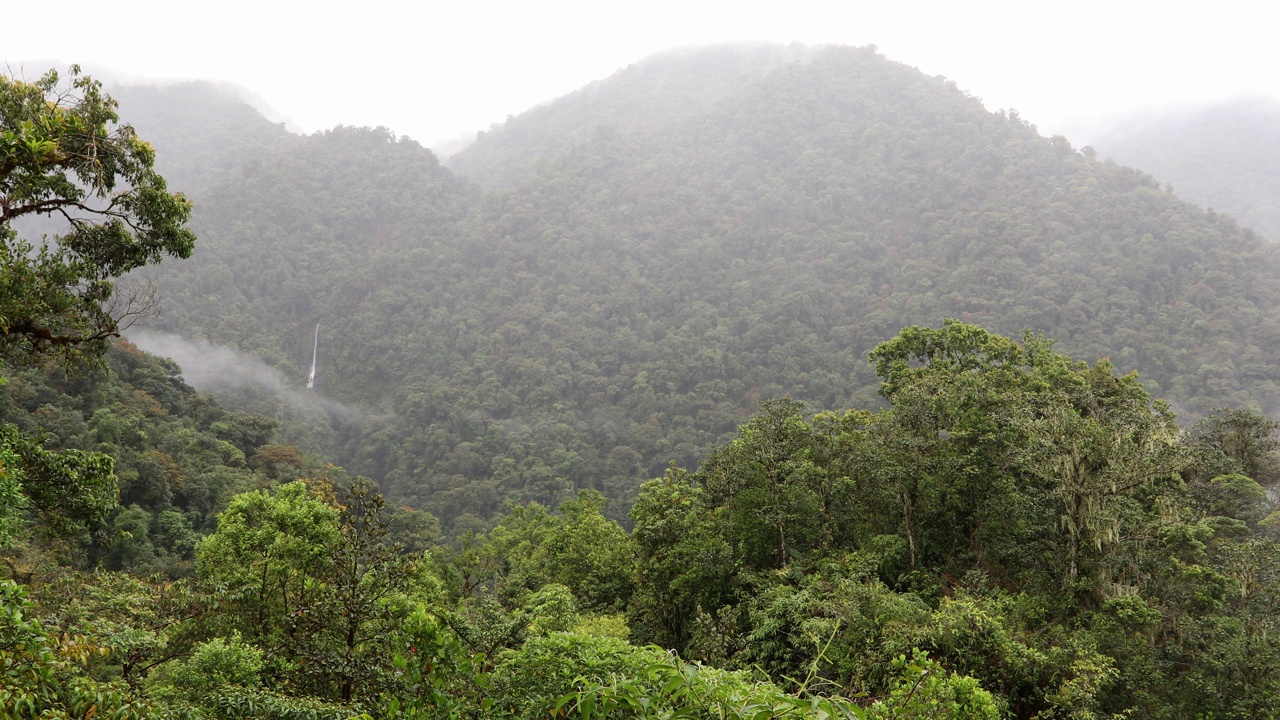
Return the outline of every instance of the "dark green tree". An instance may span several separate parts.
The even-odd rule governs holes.
[[[154,150],[127,125],[120,125],[114,99],[102,92],[101,85],[72,66],[67,83],[53,70],[32,82],[0,76],[0,349],[32,360],[46,352],[66,360],[99,359],[109,339],[118,336],[122,319],[148,310],[149,297],[118,294],[115,279],[134,269],[160,261],[164,255],[185,258],[193,251],[194,235],[184,227],[192,206],[182,195],[168,192],[164,179],[154,171]],[[27,216],[50,219],[56,232],[37,241],[19,237],[12,223]]]
[[[74,65],[65,84],[53,70],[33,82],[0,76],[0,356],[24,366],[48,361],[101,363],[109,339],[119,335],[120,323],[133,314],[148,312],[151,298],[117,294],[115,280],[129,271],[160,260],[162,256],[189,257],[195,237],[185,226],[191,204],[180,195],[168,193],[164,180],[153,169],[154,151],[126,125],[119,125],[115,102]],[[0,436],[0,446],[16,454],[18,466],[5,474],[21,473],[22,490],[31,511],[65,530],[69,525],[100,524],[116,502],[111,458],[96,453],[47,453],[41,443],[7,429]],[[52,219],[58,231],[35,242],[20,237],[12,223],[28,217]]]
[[[109,455],[72,450],[53,452],[45,449],[37,442],[21,434],[12,426],[0,425],[0,475],[18,494],[14,508],[38,520],[42,528],[65,538],[86,530],[99,530],[117,505],[118,488],[113,471],[114,461]],[[4,527],[0,524],[0,541],[4,536]]]

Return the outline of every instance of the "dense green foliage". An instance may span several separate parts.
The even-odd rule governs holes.
[[[182,381],[174,363],[145,354],[122,342],[107,356],[104,370],[71,374],[59,368],[10,370],[7,384],[0,388],[0,424],[23,460],[22,467],[30,479],[31,508],[44,522],[93,545],[88,563],[143,573],[159,571],[175,576],[190,575],[197,533],[213,528],[216,514],[233,495],[300,472],[306,463],[299,455],[293,468],[269,468],[275,422],[265,417],[228,412],[207,396],[199,395]],[[98,463],[98,472],[90,476],[79,456]],[[123,510],[114,514],[117,493]]]
[[[1105,360],[1092,367],[1071,361],[1035,335],[1018,345],[971,326],[951,322],[939,330],[910,328],[872,353],[889,407],[879,412],[823,413],[807,420],[793,402],[772,402],[695,473],[674,472],[646,486],[634,510],[638,587],[630,607],[638,639],[655,641],[712,664],[763,668],[775,677],[799,677],[809,666],[845,693],[884,692],[884,673],[894,657],[919,648],[993,692],[1014,716],[1109,716],[1129,710],[1143,717],[1248,717],[1267,712],[1277,689],[1270,665],[1279,657],[1272,636],[1276,617],[1274,507],[1260,482],[1243,474],[1247,457],[1273,459],[1276,424],[1246,413],[1215,414],[1183,443],[1163,403],[1151,401],[1134,375],[1115,377]]]
[[[1232,216],[1272,241],[1280,239],[1280,150],[1280,106],[1273,100],[1246,98],[1204,108],[1142,115],[1127,119],[1092,141],[1098,152],[1119,162],[1144,169],[1182,198]]]
[[[157,262],[165,255],[184,258],[191,254],[194,237],[184,226],[192,206],[182,195],[168,193],[164,179],[153,170],[154,150],[127,125],[119,125],[115,102],[101,91],[101,85],[72,67],[66,83],[53,70],[32,83],[0,75],[0,353],[29,358],[55,352],[65,359],[100,356],[110,338],[118,336],[121,318],[147,310],[118,293],[114,281],[126,272]],[[33,238],[13,228],[15,221],[41,217],[55,219],[58,232]]]
[[[276,399],[233,394],[234,412],[187,386],[177,366],[124,343],[85,346],[86,367],[49,364],[51,348],[33,342],[10,359],[0,397],[0,714],[25,718],[351,719],[502,718],[1250,718],[1274,716],[1280,693],[1279,423],[1237,406],[1276,404],[1275,254],[1260,239],[1157,190],[1152,179],[1080,153],[872,51],[751,49],[672,57],[614,78],[656,92],[664,74],[711,57],[721,69],[681,86],[666,122],[626,122],[627,95],[608,84],[520,121],[473,150],[491,170],[525,146],[542,161],[514,163],[504,190],[457,178],[419,145],[381,130],[343,128],[291,141],[261,122],[224,156],[235,171],[208,186],[195,222],[203,241],[192,262],[159,275],[170,283],[169,329],[259,355],[301,384],[317,322],[323,326],[318,390],[359,409],[330,404],[331,418],[281,418],[361,478],[277,438]],[[1199,421],[1179,427],[1163,393]],[[1022,333],[1018,342],[950,315]],[[193,156],[218,143],[182,133]],[[1073,361],[1041,329],[1092,361]],[[255,121],[238,108],[224,127]]]
[[[482,190],[452,175],[420,146],[380,131],[342,128],[310,137],[245,166],[205,195],[193,221],[204,242],[192,261],[164,270],[167,330],[253,353],[304,386],[315,326],[321,324],[319,393],[365,411],[336,418],[330,436],[308,429],[309,447],[378,482],[391,497],[438,514],[450,535],[486,528],[507,501],[535,500],[551,507],[587,488],[603,493],[620,519],[639,485],[674,462],[691,467],[756,410],[760,397],[789,395],[819,410],[874,404],[875,375],[861,358],[900,327],[956,317],[1013,335],[1027,328],[1054,336],[1065,351],[1140,372],[1147,387],[1192,419],[1221,404],[1276,408],[1280,363],[1276,251],[1259,238],[1161,191],[1150,177],[1076,152],[1063,138],[1047,139],[1013,115],[992,114],[946,81],[886,60],[869,49],[829,48],[800,63],[769,65],[790,51],[743,52],[741,66],[754,68],[658,126],[609,120],[629,115],[623,87],[665,88],[663,79],[702,78],[699,53],[647,64],[521,117],[473,149],[494,166],[517,167],[525,151],[515,137],[552,137],[561,127],[574,144],[511,188]],[[724,49],[707,60],[712,68],[732,62]],[[613,123],[615,132],[587,132],[598,122]],[[235,406],[266,413],[265,404]]]
[[[90,541],[21,539],[8,564],[31,588],[4,587],[0,639],[11,674],[0,692],[9,709],[67,708],[73,718],[93,704],[122,718],[751,717],[940,718],[1267,717],[1280,693],[1280,545],[1271,493],[1280,477],[1279,424],[1247,411],[1215,411],[1188,433],[1179,433],[1164,403],[1150,398],[1134,374],[1116,376],[1108,363],[1075,363],[1038,335],[1016,342],[952,320],[939,329],[910,327],[871,353],[886,407],[807,415],[796,401],[771,400],[693,472],[676,468],[641,489],[630,534],[604,516],[604,498],[590,490],[552,510],[537,504],[510,506],[493,529],[444,545],[432,517],[387,507],[371,484],[329,470],[287,483],[256,475],[259,488],[223,497],[215,522],[188,528],[185,545],[197,562],[123,566],[193,576],[178,581],[67,567],[102,555]],[[178,417],[136,419],[167,448],[183,429],[192,448],[201,435],[254,426],[207,403],[208,430],[186,424],[196,395],[168,373],[150,378]],[[135,548],[164,523],[163,499],[154,493],[114,517],[156,518],[118,529],[114,542]],[[138,383],[171,365],[125,348],[108,364]],[[150,558],[179,552],[153,535]],[[282,447],[266,444],[254,456],[288,458]],[[114,375],[103,397],[128,386]],[[35,385],[36,377],[18,376],[12,386]]]

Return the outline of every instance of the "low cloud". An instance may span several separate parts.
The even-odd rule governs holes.
[[[355,409],[323,396],[318,391],[306,389],[279,370],[248,354],[227,347],[152,330],[142,329],[129,331],[128,339],[144,351],[172,359],[181,367],[184,380],[199,391],[215,395],[227,391],[256,390],[277,397],[299,412],[309,414],[321,411],[344,420],[350,420],[362,414]]]

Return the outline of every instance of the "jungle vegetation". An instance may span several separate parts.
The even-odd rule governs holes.
[[[0,708],[19,718],[945,718],[1272,717],[1280,694],[1280,567],[1276,390],[1275,250],[1229,217],[1181,202],[1148,176],[1039,134],[1013,112],[991,113],[952,85],[862,49],[749,47],[696,50],[646,63],[492,130],[445,166],[418,144],[384,129],[340,128],[300,138],[201,85],[120,93],[122,105],[78,72],[0,84],[3,376],[0,397]],[[179,366],[128,341],[110,304],[140,269],[164,290],[160,329],[255,355],[303,386],[316,323],[323,324],[318,394],[331,411],[290,411],[286,395],[249,387],[211,397],[189,386]],[[154,148],[127,124],[128,103],[157,128]],[[193,196],[173,193],[156,168],[189,182]]]
[[[1012,112],[993,113],[942,78],[930,78],[864,48],[817,48],[804,61],[784,62],[788,49],[739,51],[742,72],[721,71],[733,54],[722,48],[649,62],[494,128],[448,162],[453,167],[525,168],[521,179],[454,173],[417,143],[384,129],[339,128],[286,143],[250,160],[202,194],[191,223],[203,240],[190,261],[159,266],[166,305],[158,329],[252,354],[304,386],[316,324],[321,325],[318,392],[360,412],[304,415],[257,391],[222,396],[237,410],[282,417],[281,436],[378,483],[389,496],[438,515],[451,535],[486,529],[508,502],[536,501],[552,507],[589,488],[611,499],[614,519],[623,520],[641,482],[660,475],[671,462],[692,468],[758,410],[761,398],[789,396],[819,411],[875,406],[878,380],[864,358],[880,342],[909,325],[936,326],[951,317],[1018,338],[1025,329],[1054,337],[1064,352],[1140,372],[1144,385],[1192,423],[1220,405],[1274,412],[1280,371],[1276,248],[1229,217],[1182,202],[1149,176],[1040,134]],[[684,111],[638,116],[617,87],[707,97]]]

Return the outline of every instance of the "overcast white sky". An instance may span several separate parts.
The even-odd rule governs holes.
[[[1048,134],[1063,132],[1077,142],[1091,122],[1143,108],[1187,104],[1248,93],[1280,97],[1280,43],[1273,39],[1280,6],[1267,1],[1198,3],[1158,2],[913,2],[701,0],[651,0],[641,3],[565,0],[455,0],[449,3],[371,0],[344,3],[231,0],[204,3],[138,0],[64,0],[21,21],[3,7],[17,0],[0,0],[0,62],[46,59],[104,66],[133,78],[201,78],[233,82],[257,94],[300,129],[311,132],[338,124],[383,125],[428,144],[468,134],[609,74],[654,52],[685,45],[739,40],[876,45],[888,57],[952,79],[992,108],[1014,108]]]

